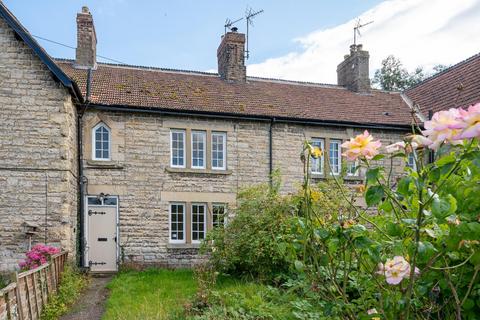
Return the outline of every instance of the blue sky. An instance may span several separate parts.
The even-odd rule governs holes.
[[[98,40],[98,54],[130,64],[216,72],[216,53],[226,18],[235,19],[243,16],[248,7],[265,10],[255,21],[250,38],[251,59],[247,61],[247,75],[330,83],[336,83],[336,68],[352,42],[353,27],[358,17],[363,23],[374,19],[374,23],[364,28],[360,41],[370,53],[370,77],[379,66],[382,60],[391,53],[400,59],[409,70],[421,65],[428,69],[437,64],[453,64],[480,52],[480,36],[478,25],[480,18],[480,0],[296,0],[260,0],[252,1],[190,0],[164,1],[142,0],[45,0],[41,1],[19,0],[2,0],[31,33],[76,47],[76,13],[81,10],[82,5],[88,5],[94,17]],[[74,58],[74,50],[65,48],[38,40],[53,57]],[[245,22],[239,22],[239,32],[245,31]]]
[[[257,0],[215,1],[154,1],[110,0],[91,1],[63,0],[34,1],[28,0],[4,0],[4,2],[31,33],[74,46],[76,42],[75,17],[82,5],[87,5],[93,14],[98,38],[98,54],[116,59],[131,64],[159,66],[184,69],[205,70],[216,68],[216,51],[226,18],[235,19],[244,15],[247,7],[265,10],[254,22],[250,39],[251,57],[248,63],[258,63],[266,59],[284,55],[300,46],[292,40],[317,29],[330,27],[344,22],[358,15],[379,2],[379,0],[321,1],[316,0],[300,1]],[[69,49],[38,40],[52,56],[74,58],[74,50]],[[245,30],[245,22],[239,22],[238,26],[240,31]]]

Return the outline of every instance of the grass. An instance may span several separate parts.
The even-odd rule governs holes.
[[[127,271],[119,273],[110,283],[108,287],[111,293],[106,305],[106,309],[103,320],[117,319],[119,320],[126,319],[180,319],[183,312],[183,305],[193,298],[196,292],[197,286],[191,270],[178,270],[150,269],[145,271]]]
[[[227,277],[219,277],[213,293],[215,297],[213,306],[204,310],[201,315],[196,315],[185,316],[184,306],[192,302],[197,291],[197,283],[191,270],[179,270],[151,269],[143,271],[125,271],[118,274],[109,284],[110,296],[106,303],[106,310],[102,320],[156,319],[164,320],[207,319],[211,320],[232,319],[293,319],[291,302],[295,297],[282,293],[278,289],[274,289],[261,284],[249,282]],[[255,315],[262,315],[260,318]]]

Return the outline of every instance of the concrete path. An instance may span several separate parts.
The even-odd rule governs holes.
[[[113,277],[109,275],[107,276],[92,276],[88,287],[78,300],[66,315],[62,316],[59,320],[85,320],[83,319],[94,320],[101,319],[104,312],[104,304],[108,296],[108,290],[106,286]]]

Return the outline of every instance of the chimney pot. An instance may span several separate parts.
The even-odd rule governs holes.
[[[222,38],[221,42],[217,50],[218,72],[221,78],[230,82],[246,82],[245,50],[245,34],[236,32],[237,28],[232,28],[232,32],[227,32]]]
[[[238,28],[236,27],[232,27],[231,30],[231,32],[236,33],[238,30]]]
[[[74,64],[75,68],[84,69],[88,69],[90,68],[95,69],[97,65],[96,58],[96,49],[97,41],[93,18],[87,6],[82,6],[81,12],[77,13],[77,19],[76,17],[77,27],[77,38],[76,59]]]

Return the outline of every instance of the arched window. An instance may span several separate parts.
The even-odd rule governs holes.
[[[92,156],[93,160],[110,160],[111,154],[111,143],[110,139],[111,139],[110,129],[103,123],[99,123],[93,128],[92,133]]]

